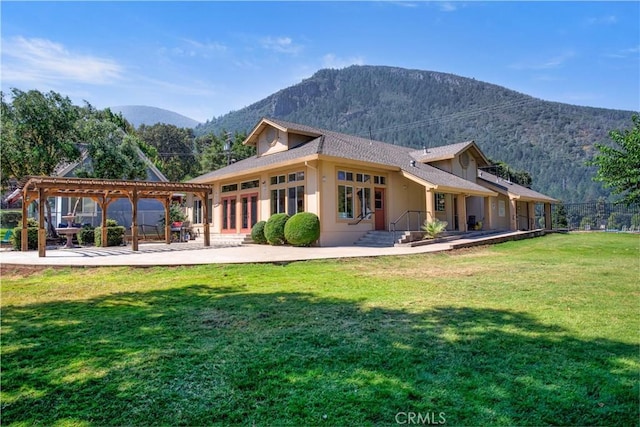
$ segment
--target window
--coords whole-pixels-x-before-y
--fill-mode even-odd
[[[338,180],[343,181],[353,181],[353,174],[352,172],[342,171],[338,171]]]
[[[221,192],[230,192],[237,191],[238,187],[238,184],[229,184],[227,185],[223,185],[221,188]]]
[[[386,185],[386,178],[383,176],[374,176],[374,184],[379,185]]]
[[[356,181],[359,182],[369,182],[371,178],[371,176],[367,174],[357,173],[356,176]]]
[[[69,197],[69,203],[68,212],[74,212],[80,216],[95,216],[96,212],[96,202],[89,198],[83,198]]]
[[[354,216],[353,186],[339,185],[338,188],[338,217],[344,219],[352,219]]]
[[[270,177],[270,183],[271,185],[275,185],[283,183],[285,183],[285,175],[276,175],[278,176],[274,176]]]
[[[371,207],[370,199],[371,189],[368,187],[357,188],[357,217],[359,218],[370,219],[372,214]]]
[[[288,188],[288,211],[287,213],[291,216],[299,212],[304,212],[304,186],[297,186]]]
[[[446,197],[444,193],[435,193],[435,210],[439,212],[443,212],[447,209],[445,203]]]
[[[202,203],[200,199],[196,199],[193,201],[192,222],[195,224],[199,224],[203,223],[203,214]]]
[[[259,187],[259,180],[252,180],[254,181],[249,181],[241,183],[241,189],[243,190],[248,189],[255,188]]]
[[[304,181],[304,172],[302,171],[303,172],[298,172],[289,174],[288,177],[288,182],[303,181]]]
[[[271,192],[271,214],[281,213],[285,213],[285,197],[286,191],[283,187],[279,189],[273,189]]]

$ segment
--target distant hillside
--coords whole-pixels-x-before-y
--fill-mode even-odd
[[[114,112],[121,112],[126,119],[136,128],[143,124],[150,126],[159,123],[169,124],[182,128],[193,128],[200,124],[200,122],[177,113],[167,110],[159,108],[147,106],[116,106],[109,109]]]
[[[594,142],[609,142],[609,130],[629,128],[633,112],[585,107],[545,101],[498,86],[476,80],[443,73],[378,66],[353,66],[339,70],[322,70],[298,84],[280,91],[243,109],[229,113],[195,128],[196,136],[221,130],[248,131],[264,116],[272,117],[402,145],[418,147],[432,147],[474,139],[487,156],[496,161],[503,161],[515,168],[527,170],[533,177],[533,188],[567,202],[582,202],[610,194],[592,179],[595,169],[586,167],[584,162],[594,154]]]

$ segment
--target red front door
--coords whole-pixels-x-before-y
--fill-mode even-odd
[[[236,226],[236,196],[231,196],[229,197],[225,197],[221,199],[223,209],[222,216],[222,233],[237,233]]]
[[[385,190],[382,188],[375,188],[374,191],[375,218],[375,230],[386,230],[385,205]]]

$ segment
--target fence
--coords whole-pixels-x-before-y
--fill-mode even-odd
[[[588,203],[560,204],[552,205],[552,229],[584,230],[582,231],[596,230],[623,231],[640,231],[640,204],[629,205],[601,202],[592,202]]]

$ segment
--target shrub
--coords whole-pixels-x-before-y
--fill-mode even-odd
[[[271,216],[268,220],[265,225],[264,231],[265,237],[268,243],[272,245],[281,245],[286,243],[286,240],[284,232],[285,225],[288,219],[290,218],[288,214],[284,213],[279,213]]]
[[[17,227],[20,223],[22,216],[21,210],[0,210],[0,228],[13,228]]]
[[[77,234],[78,242],[80,245],[93,245],[95,240],[95,228],[91,226],[84,226]]]
[[[295,246],[309,246],[315,242],[320,236],[320,222],[318,217],[316,214],[309,212],[301,212],[292,216],[286,223],[284,229],[284,233],[286,241]]]
[[[124,242],[125,226],[118,226],[116,221],[112,219],[107,219],[107,246],[121,246]],[[102,246],[102,227],[96,227],[94,231],[94,241],[96,246]]]
[[[33,250],[38,249],[38,222],[32,218],[28,218],[27,221],[28,245],[28,249]],[[11,238],[12,245],[15,250],[21,250],[22,226],[22,222],[20,222],[17,227],[13,229],[13,234]]]
[[[445,231],[448,224],[446,221],[441,221],[437,219],[430,222],[426,219],[423,226],[422,225],[422,230],[425,231],[425,239],[434,239],[436,238]]]
[[[266,221],[258,221],[252,228],[251,233],[251,237],[254,242],[260,244],[266,244],[267,242],[264,232]]]

